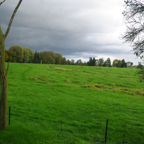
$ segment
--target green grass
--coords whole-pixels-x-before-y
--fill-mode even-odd
[[[93,143],[98,144],[104,144],[105,136],[106,119],[109,119],[108,128],[107,144],[120,144],[123,142],[124,128],[125,130],[125,141],[128,144],[142,144],[144,141],[144,90],[143,88],[144,84],[139,82],[138,78],[135,74],[137,69],[113,68],[79,66],[32,64],[26,64],[10,63],[10,66],[8,74],[9,85],[8,92],[8,105],[11,106],[11,125],[7,127],[4,131],[0,131],[0,144],[56,144],[60,143],[65,144],[89,144]],[[60,131],[62,126],[62,132]],[[126,123],[126,129],[125,126],[125,121]]]

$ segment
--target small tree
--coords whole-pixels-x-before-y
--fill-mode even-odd
[[[111,62],[110,58],[106,58],[108,59],[104,62],[103,66],[106,67],[111,67]]]
[[[113,61],[113,67],[117,67],[118,65],[118,61],[120,60],[116,59],[114,60]]]
[[[123,58],[121,67],[125,67],[126,69],[127,65],[127,64]]]
[[[140,0],[125,0],[125,10],[123,11],[123,15],[126,21],[127,26],[127,30],[123,36],[122,38],[127,42],[131,43],[133,48],[134,54],[142,59],[144,58],[143,51],[144,53],[144,1]],[[137,74],[141,75],[143,73],[144,76],[144,71],[142,66],[141,68]],[[144,79],[140,76],[140,77],[142,80]]]
[[[104,59],[102,58],[100,58],[98,62],[99,67],[100,66],[103,66],[104,62]]]
[[[0,84],[1,82],[0,91],[0,130],[4,130],[7,126],[7,112],[8,98],[7,94],[8,88],[8,81],[7,76],[9,65],[8,63],[8,67],[6,73],[5,70],[5,40],[10,30],[12,22],[17,11],[22,1],[23,0],[19,0],[19,2],[16,7],[12,15],[7,29],[5,34],[4,35],[1,29],[1,26],[0,29]],[[0,6],[6,1],[7,0],[5,0],[1,2],[0,1]]]

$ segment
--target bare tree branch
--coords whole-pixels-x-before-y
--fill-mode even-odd
[[[7,0],[2,1],[4,2],[0,2],[0,7],[5,1]]]
[[[19,0],[19,2],[16,7],[11,17],[7,30],[4,36],[6,37],[4,38],[6,38],[10,30],[12,22],[17,11],[22,1],[23,0]]]

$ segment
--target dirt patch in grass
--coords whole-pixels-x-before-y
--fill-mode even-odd
[[[120,84],[110,83],[111,84],[107,84],[113,87],[130,87],[128,85],[124,85]]]
[[[30,82],[31,81],[35,81],[39,80],[43,81],[47,81],[47,78],[44,76],[40,76],[36,77],[29,77]]]
[[[82,86],[84,88],[99,89],[103,89],[104,86],[100,84],[90,84]]]
[[[56,70],[60,70],[67,71],[65,70],[70,71],[74,71],[71,69],[64,68],[58,67],[49,67]]]
[[[71,83],[71,81],[67,79],[66,80],[67,83]]]
[[[70,71],[75,71],[87,73],[93,74],[97,74],[98,73],[87,71],[83,71],[79,70],[69,69],[60,67],[56,67],[48,66],[51,68],[55,70]]]
[[[114,91],[118,93],[126,93],[131,95],[135,95],[144,97],[144,91],[141,89],[130,89],[125,87],[127,86],[123,87],[117,87],[122,85],[118,84],[115,84],[113,83],[109,85],[112,87],[110,87],[100,84],[87,84],[80,87],[84,88],[88,88],[100,90],[110,91]]]
[[[40,76],[39,75],[38,80],[44,81],[47,81],[47,77],[45,76]]]
[[[38,79],[35,77],[29,77],[29,80],[32,81],[36,81]]]

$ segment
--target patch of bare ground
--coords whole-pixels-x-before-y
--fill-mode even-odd
[[[131,95],[135,95],[144,97],[144,90],[140,89],[132,89],[121,87],[123,85],[117,84],[112,83],[112,84],[109,85],[113,87],[108,87],[104,85],[100,84],[86,84],[80,87],[85,88],[87,88],[99,90],[112,91],[114,91],[120,93],[126,93]]]
[[[67,83],[71,83],[71,81],[67,79],[66,80]]]

